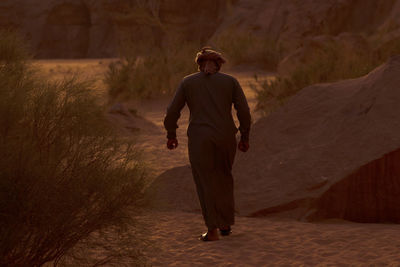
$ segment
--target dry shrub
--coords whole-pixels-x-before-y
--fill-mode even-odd
[[[179,45],[169,45],[165,48],[154,48],[148,52],[142,52],[133,45],[126,49],[125,56],[119,61],[110,64],[105,80],[111,100],[119,97],[140,99],[157,97],[167,95],[171,95],[176,89],[181,79],[185,76],[196,71],[196,66],[194,59],[198,46],[190,43],[182,43]]]
[[[91,234],[108,228],[128,225],[130,216],[127,207],[136,212],[142,193],[144,172],[132,141],[119,139],[105,121],[103,109],[93,95],[89,84],[72,79],[56,83],[43,81],[27,62],[24,50],[18,50],[20,41],[14,35],[7,32],[0,32],[0,225],[0,266],[40,266],[47,262],[57,262],[79,242],[88,238]],[[11,58],[9,51],[15,51]]]
[[[372,70],[384,62],[392,55],[400,53],[400,42],[394,42],[390,44],[390,50],[387,46],[376,49],[351,53],[339,45],[328,45],[314,53],[313,59],[304,64],[300,64],[298,68],[293,69],[287,76],[277,76],[275,80],[261,81],[255,76],[255,82],[251,84],[252,89],[256,91],[257,95],[257,110],[267,115],[285,102],[289,98],[303,88],[313,84],[331,82],[360,77],[367,74]]]
[[[249,32],[238,31],[230,29],[220,33],[214,38],[213,42],[214,46],[225,54],[230,65],[251,64],[255,64],[269,70],[275,70],[280,60],[282,52],[281,47],[274,41],[269,39],[256,36]]]

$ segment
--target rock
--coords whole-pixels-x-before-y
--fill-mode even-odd
[[[82,2],[74,2],[65,2],[54,6],[46,16],[45,24],[44,25],[41,40],[39,44],[37,56],[39,57],[54,58],[58,57],[65,58],[83,58],[87,56],[89,47],[89,35],[91,24],[90,12],[87,6]]]
[[[166,1],[152,1],[154,10],[168,33],[164,33],[157,25],[142,23],[136,19],[131,13],[140,8],[140,2],[124,0],[3,0],[0,3],[0,28],[13,28],[19,30],[30,42],[33,50],[37,58],[82,58],[89,57],[93,58],[114,57],[118,56],[121,43],[127,40],[140,41],[147,40],[149,45],[156,45],[173,38],[183,41],[193,40],[206,42],[213,33],[221,21],[228,0],[186,1],[182,0]],[[152,3],[143,1],[145,10]],[[149,15],[152,10],[148,10]]]
[[[370,37],[375,35],[385,35],[388,30],[399,29],[400,0],[381,1],[369,0],[364,1],[360,0],[349,0],[331,1],[309,0],[298,1],[286,0],[272,0],[268,1],[258,0],[238,0],[216,31],[215,36],[222,33],[228,29],[234,29],[239,32],[251,33],[256,36],[277,42],[282,49],[285,56],[291,53],[303,45],[304,41],[311,38],[322,35],[328,35],[334,37],[342,33],[347,32],[353,34],[363,35]]]
[[[239,154],[234,171],[236,179],[236,194],[238,210],[242,215],[263,215],[281,213],[300,219],[310,219],[336,217],[357,221],[379,222],[386,221],[400,222],[400,214],[395,206],[399,199],[399,181],[393,177],[399,177],[398,168],[392,164],[397,157],[400,146],[400,114],[397,109],[400,98],[400,91],[398,85],[400,81],[400,55],[363,77],[330,84],[320,84],[305,88],[289,100],[287,104],[271,115],[258,121],[254,126],[251,138],[252,149],[247,154]],[[375,206],[360,204],[360,199],[369,203],[380,203]],[[382,199],[382,192],[389,195]],[[379,169],[382,164],[386,167]]]
[[[237,0],[233,1],[225,0],[188,1],[182,0],[139,1],[119,0],[2,0],[0,4],[0,27],[18,28],[29,41],[37,57],[44,58],[116,57],[123,42],[130,41],[146,40],[149,46],[162,46],[174,40],[195,41],[202,45],[210,43],[221,33],[232,30],[254,35],[277,43],[282,49],[284,57],[301,47],[305,41],[322,35],[336,37],[342,33],[361,35],[370,41],[392,39],[393,33],[400,29],[400,0],[377,1],[373,0],[349,0],[331,1],[309,0],[300,1],[284,0]],[[146,16],[154,13],[160,21],[146,22]],[[138,10],[143,12],[136,14]]]
[[[156,178],[146,191],[147,200],[154,209],[166,211],[175,210],[191,212],[197,212],[201,210],[194,183],[192,176],[190,165],[180,166],[166,171]]]
[[[314,203],[314,209],[310,214],[309,219],[316,220],[330,218],[342,218],[348,220],[359,222],[372,223],[380,222],[387,223],[393,222],[400,223],[400,206],[396,204],[399,201],[400,189],[399,179],[400,175],[400,149],[388,153],[383,156],[364,165],[349,175],[333,185],[321,196]]]

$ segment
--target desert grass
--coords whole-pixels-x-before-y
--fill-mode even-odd
[[[104,81],[110,97],[113,101],[117,98],[128,99],[146,99],[171,95],[175,91],[183,77],[196,71],[197,67],[194,61],[195,55],[199,46],[191,43],[182,43],[179,45],[176,44],[168,45],[164,48],[154,48],[150,51],[144,53],[140,51],[133,45],[126,49],[125,55],[119,61],[111,63],[105,77]]]
[[[79,244],[90,241],[93,236],[109,229],[120,230],[132,224],[131,216],[139,210],[145,172],[133,140],[120,139],[104,118],[104,108],[92,93],[91,84],[73,77],[59,82],[47,81],[29,62],[28,54],[17,35],[11,32],[0,32],[0,213],[0,266],[40,266],[47,262],[51,262],[56,265]],[[112,251],[106,251],[99,255],[98,262],[111,260],[114,256],[122,254],[116,249]]]

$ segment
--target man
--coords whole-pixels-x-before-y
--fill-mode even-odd
[[[195,60],[199,67],[199,72],[186,76],[180,84],[172,101],[168,107],[166,116],[164,120],[164,125],[167,131],[167,149],[174,149],[179,145],[176,136],[177,123],[182,109],[187,102],[190,112],[189,126],[187,131],[188,139],[189,157],[204,220],[208,231],[200,236],[201,241],[213,241],[219,239],[218,228],[221,235],[230,235],[231,227],[234,223],[234,204],[232,167],[236,151],[236,134],[238,130],[232,117],[232,103],[235,107],[240,124],[241,139],[238,145],[239,150],[246,152],[249,147],[249,134],[251,122],[250,112],[246,98],[237,80],[231,76],[218,72],[225,61],[219,53],[206,46],[198,53]]]

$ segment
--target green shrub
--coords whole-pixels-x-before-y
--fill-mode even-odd
[[[142,194],[144,172],[132,141],[119,139],[105,120],[103,108],[93,94],[90,85],[72,78],[58,83],[44,81],[27,62],[24,50],[19,50],[19,40],[12,34],[2,32],[0,40],[0,224],[0,266],[40,266],[47,262],[57,262],[79,242],[88,238],[92,234],[111,226],[115,227],[126,225],[130,216],[126,208],[131,207],[135,211]],[[9,51],[16,51],[10,57]]]

